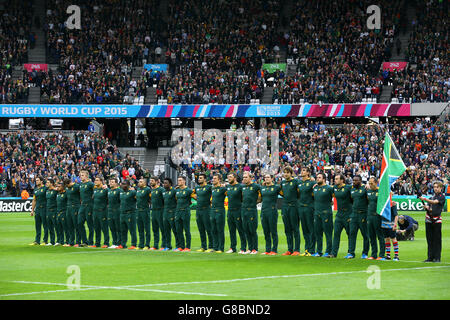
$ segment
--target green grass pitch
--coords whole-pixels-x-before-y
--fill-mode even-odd
[[[307,257],[248,255],[209,253],[196,253],[200,243],[193,210],[191,217],[192,252],[165,252],[88,248],[29,246],[34,238],[34,220],[28,213],[0,214],[0,300],[37,299],[41,300],[68,299],[72,300],[99,299],[203,300],[216,299],[251,300],[266,299],[270,300],[323,299],[402,299],[437,300],[450,298],[450,222],[445,212],[443,219],[442,263],[422,263],[426,256],[424,213],[410,213],[420,224],[414,241],[399,242],[400,262],[363,260],[359,258],[362,248],[362,238],[358,233],[357,258],[350,260],[343,259],[347,249],[347,237],[343,231],[338,259]],[[286,251],[286,241],[281,216],[278,221],[279,241],[279,253]],[[70,265],[79,270],[80,287],[76,290],[66,285],[76,274],[70,272]],[[258,228],[260,250],[265,247],[261,224]],[[228,231],[226,227],[226,250],[229,243]]]

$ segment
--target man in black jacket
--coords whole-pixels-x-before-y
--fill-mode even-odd
[[[445,197],[443,193],[442,194],[443,184],[440,182],[435,182],[433,185],[433,189],[435,194],[430,200],[422,196],[420,199],[426,202],[431,205],[425,205],[426,213],[425,221],[426,229],[426,236],[428,247],[428,257],[424,262],[440,262],[442,246],[442,219],[441,215],[444,205],[445,201]]]

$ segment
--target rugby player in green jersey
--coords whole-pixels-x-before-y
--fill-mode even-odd
[[[362,184],[362,180],[361,176],[357,175],[353,179],[353,185],[351,191],[351,195],[353,202],[350,224],[349,249],[349,254],[344,258],[350,259],[355,257],[356,242],[358,230],[360,230],[363,237],[363,249],[361,258],[366,259],[368,258],[369,244],[369,239],[367,233],[367,217],[368,203],[367,192],[366,188]]]
[[[211,209],[211,197],[212,189],[211,185],[207,184],[207,179],[205,174],[201,173],[198,177],[198,186],[194,188],[194,197],[197,201],[196,212],[196,222],[198,227],[200,238],[201,244],[201,248],[195,251],[200,252],[206,252],[204,251],[213,252],[213,237],[211,231],[210,211]]]
[[[58,192],[56,200],[57,204],[56,224],[55,226],[56,234],[57,238],[55,246],[60,245],[67,246],[67,242],[65,242],[65,232],[66,234],[66,241],[67,239],[66,217],[67,207],[67,197],[63,182],[59,180],[56,185],[56,189]]]
[[[213,237],[213,248],[216,253],[221,253],[224,251],[225,233],[225,208],[224,204],[225,198],[227,194],[227,188],[221,185],[221,181],[222,177],[218,174],[214,174],[212,180],[212,193],[210,220],[211,218],[211,229]]]
[[[230,235],[230,249],[225,253],[232,253],[238,251],[236,250],[237,242],[236,231],[237,229],[240,239],[240,249],[239,254],[244,254],[246,249],[246,244],[247,242],[245,233],[243,228],[242,221],[242,185],[238,183],[237,177],[236,173],[233,172],[228,174],[228,183],[227,188],[228,206],[227,219],[228,227]]]
[[[193,196],[193,190],[186,186],[186,179],[183,175],[177,178],[178,187],[176,190],[176,200],[175,223],[175,229],[178,235],[178,242],[174,251],[180,251],[189,252],[191,245],[190,218],[190,210],[191,200]]]
[[[311,170],[307,167],[302,167],[300,174],[301,179],[298,179],[298,192],[299,196],[298,201],[298,212],[301,224],[303,235],[305,242],[305,251],[299,255],[301,256],[311,256],[311,254],[315,252],[314,218],[314,206],[313,189],[315,182],[311,176]]]
[[[80,234],[78,226],[78,213],[80,205],[80,201],[79,184],[76,183],[68,178],[65,178],[64,182],[67,198],[66,224],[68,238],[68,242],[69,246],[79,247],[81,243],[80,240]]]
[[[46,183],[47,190],[46,191],[46,219],[47,223],[48,233],[50,237],[50,242],[47,242],[47,238],[45,232],[43,241],[48,245],[55,245],[55,233],[56,219],[57,201],[56,203],[57,191],[55,185],[55,179],[49,178]]]
[[[332,246],[333,218],[333,214],[332,210],[334,191],[333,187],[326,184],[325,175],[324,173],[318,173],[316,176],[316,181],[317,183],[313,189],[314,201],[314,224],[316,243],[316,252],[312,256],[318,257],[322,256],[323,240],[323,233],[325,233],[326,243],[326,250],[322,257],[330,257]]]
[[[288,250],[281,255],[291,255],[296,256],[300,255],[300,243],[299,218],[297,206],[298,196],[298,180],[293,178],[293,170],[290,166],[283,168],[283,175],[284,179],[281,183],[281,190],[280,194],[283,196],[282,209],[282,219],[284,224]]]
[[[169,178],[165,178],[163,182],[164,191],[163,194],[164,203],[163,218],[164,231],[163,236],[164,249],[161,251],[167,251],[172,249],[171,242],[171,236],[173,232],[175,238],[175,242],[178,243],[178,235],[175,228],[175,223],[176,197],[176,190],[172,186],[172,180]]]
[[[88,171],[84,170],[80,172],[81,183],[80,186],[80,196],[81,204],[79,209],[78,218],[78,223],[82,244],[80,246],[93,245],[94,233],[93,218],[92,214],[93,208],[93,190],[94,184],[90,180]],[[86,237],[86,230],[84,225],[86,221],[87,223],[89,232],[88,239]]]
[[[254,254],[258,254],[258,237],[257,233],[258,219],[257,203],[261,202],[261,198],[260,185],[253,182],[253,176],[250,172],[246,171],[243,175],[242,202],[242,211],[243,229],[246,234],[246,238],[248,243],[248,250],[244,253]]]
[[[151,189],[147,185],[147,181],[144,177],[138,180],[138,188],[136,194],[136,199],[137,211],[136,209],[137,217],[137,224],[139,236],[139,243],[138,248],[140,249],[149,250],[150,248],[151,233],[150,232],[150,206],[151,198],[150,200],[151,193]]]
[[[376,259],[377,260],[384,260],[385,250],[385,241],[382,228],[381,229],[382,221],[382,217],[377,213],[378,187],[377,188],[378,180],[374,177],[369,178],[369,188],[367,191],[368,204],[367,223],[368,235],[371,248],[371,256],[367,258],[370,260]],[[378,253],[378,244],[379,246],[379,256]]]
[[[103,244],[102,248],[109,248],[109,232],[107,216],[107,212],[108,192],[104,184],[104,180],[102,176],[97,176],[94,181],[93,198],[93,217],[95,236],[95,243],[92,247],[100,247],[101,243],[101,234],[103,233],[104,244]]]
[[[261,187],[261,196],[262,200],[261,215],[261,222],[265,239],[266,245],[266,251],[261,254],[268,255],[276,255],[278,246],[278,235],[277,230],[278,212],[277,205],[278,195],[280,194],[281,188],[280,186],[273,183],[273,177],[269,174],[264,175],[264,181]]]
[[[345,184],[345,176],[342,174],[336,174],[335,179],[334,193],[337,203],[337,213],[335,218],[334,227],[333,244],[333,248],[330,257],[337,257],[339,249],[342,230],[345,229],[348,237],[350,233],[349,224],[350,220],[350,216],[352,209],[351,186]]]
[[[108,217],[108,224],[111,231],[112,241],[112,245],[108,248],[118,248],[121,244],[120,216],[120,196],[121,190],[119,187],[118,181],[116,177],[109,178],[108,203],[107,207]]]
[[[124,180],[121,184],[122,191],[120,194],[120,214],[121,236],[121,246],[118,248],[127,248],[127,242],[128,232],[130,232],[131,240],[131,246],[127,249],[136,249],[137,242],[136,229],[136,191],[131,189],[130,188],[130,183],[128,180]]]
[[[153,234],[154,244],[150,249],[151,250],[164,249],[164,243],[161,242],[161,247],[159,247],[160,235],[161,233],[161,239],[163,239],[163,215],[164,201],[163,196],[164,188],[160,186],[160,181],[158,177],[154,176],[150,178],[151,195],[150,193],[151,201],[151,222]]]
[[[46,219],[46,193],[47,189],[44,185],[44,181],[43,181],[42,177],[36,177],[35,181],[36,185],[33,196],[31,216],[34,216],[35,224],[35,228],[36,234],[34,242],[29,245],[44,245],[47,243],[43,242],[42,244],[40,243],[41,237],[41,232],[43,227],[45,236],[46,232],[48,235],[48,229]]]

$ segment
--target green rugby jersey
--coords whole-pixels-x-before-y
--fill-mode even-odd
[[[61,192],[63,193],[58,193],[56,198],[57,208],[57,212],[60,213],[65,213],[67,209],[67,204],[68,198],[66,192]]]
[[[242,206],[242,185],[237,183],[233,185],[229,184],[228,183],[227,187],[228,209],[240,209]]]
[[[295,204],[298,200],[298,180],[296,179],[292,179],[288,181],[284,179],[281,183],[281,188],[283,199],[283,205],[286,204]]]
[[[108,199],[108,208],[111,209],[119,209],[120,207],[120,197],[121,189],[118,187],[114,189],[108,189],[108,195],[107,193]]]
[[[181,189],[175,189],[176,191],[176,208],[179,209],[185,209],[190,207],[191,203],[191,198],[193,191],[192,189],[185,187],[187,188]]]
[[[321,186],[317,186],[313,188],[314,200],[314,210],[319,213],[332,211],[332,205],[334,189],[332,186],[325,184]]]
[[[43,186],[41,187],[36,189],[35,188],[33,197],[35,200],[35,207],[38,208],[42,208],[46,207],[46,197],[47,187]]]
[[[164,202],[163,193],[165,189],[163,187],[159,186],[151,189],[151,203],[152,209],[162,209],[164,206]]]
[[[273,205],[277,206],[278,196],[281,190],[281,186],[276,184],[275,184],[269,186],[265,186],[265,185],[261,186],[262,210],[266,208],[272,207]]]
[[[90,181],[79,184],[81,185],[80,186],[80,194],[81,204],[85,204],[88,205],[92,203],[94,184],[94,183]]]
[[[67,199],[68,205],[79,205],[80,203],[80,185],[75,183],[71,187],[67,187],[66,189]]]
[[[368,207],[367,189],[363,186],[356,188],[352,185],[351,191],[351,195],[353,202],[353,212],[356,213],[367,213]]]
[[[334,186],[334,191],[335,197],[337,201],[337,207],[339,212],[342,211],[347,211],[350,213],[352,208],[351,187],[351,186],[345,184],[340,187],[336,186]]]
[[[220,186],[214,187],[213,185],[212,190],[212,196],[211,207],[214,208],[224,208],[224,204],[225,198],[227,194],[227,188],[225,187]]]
[[[377,210],[376,212],[377,206],[378,192],[378,188],[375,190],[369,189],[367,190],[368,206],[368,214],[371,215],[378,215]]]
[[[250,185],[243,185],[242,190],[242,208],[252,208],[256,209],[258,197],[261,193],[260,192],[261,186],[255,183],[251,183]]]
[[[298,203],[302,206],[311,206],[314,204],[313,189],[314,184],[315,186],[315,181],[314,181],[310,179],[304,181],[299,179],[298,182],[298,195],[299,193]]]
[[[177,207],[176,191],[177,190],[172,187],[168,190],[165,189],[163,193],[164,205],[164,209],[173,210]]]
[[[121,212],[130,211],[135,211],[136,209],[136,191],[134,190],[130,190],[126,191],[122,190],[120,194],[120,210]]]
[[[57,202],[56,200],[58,191],[51,189],[47,189],[46,194],[46,208],[52,210],[56,210],[57,208]]]
[[[211,185],[207,184],[203,186],[198,186],[194,189],[197,196],[197,208],[203,208],[208,207],[211,205],[212,187]]]
[[[105,210],[107,206],[108,196],[108,192],[107,190],[100,187],[101,188],[94,188],[93,195],[93,207],[99,210]]]
[[[147,186],[143,188],[139,188],[136,192],[136,201],[137,209],[145,210],[149,209],[149,208],[151,201],[150,197],[151,193],[151,189]]]

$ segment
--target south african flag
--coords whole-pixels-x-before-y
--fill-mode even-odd
[[[386,219],[390,221],[391,217],[391,213],[390,196],[391,187],[396,180],[406,171],[406,167],[401,158],[388,132],[386,132],[385,137],[384,147],[381,170],[380,177],[379,189],[379,193],[377,205],[377,213]]]

